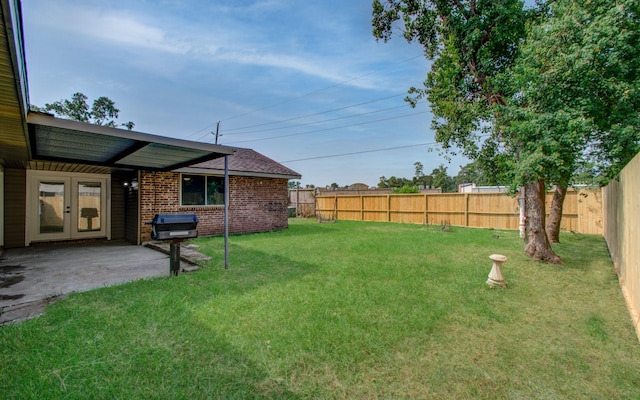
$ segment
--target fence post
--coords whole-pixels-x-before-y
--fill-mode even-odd
[[[349,203],[349,208],[344,209],[353,219],[357,210],[361,221],[370,221],[374,218],[381,222],[393,222],[393,215],[410,212],[417,217],[417,213],[422,212],[424,224],[431,224],[430,215],[433,214],[435,225],[455,215],[458,226],[471,226],[471,215],[474,216],[474,226],[479,227],[506,229],[518,229],[518,224],[513,225],[514,219],[513,200],[507,194],[489,193],[477,193],[437,194],[425,193],[422,206],[416,201],[412,209],[398,209],[394,199],[399,195],[391,194],[361,194],[344,196],[351,199],[359,198],[360,211],[355,208],[355,200]],[[563,230],[574,230],[578,228],[579,233],[596,234],[601,234],[602,227],[598,223],[602,205],[595,199],[596,195],[590,192],[589,198],[583,199],[576,211],[562,213],[566,221]],[[321,213],[333,212],[333,219],[338,219],[340,208],[340,194],[325,194],[312,199],[317,213],[320,205],[319,197],[323,199]],[[576,194],[569,192],[567,196],[566,204],[577,202]],[[290,197],[293,203],[306,204],[297,199],[298,191],[295,197],[291,191]],[[495,199],[498,203],[498,207],[493,206],[494,199],[489,202],[488,198]],[[511,199],[508,205],[502,199]],[[474,211],[470,210],[473,198]],[[458,219],[460,215],[464,216],[462,222]],[[333,206],[329,203],[333,197]],[[463,197],[463,204],[458,200]],[[453,201],[445,201],[454,197]],[[386,219],[382,216],[386,212]],[[424,207],[422,211],[418,207]]]
[[[469,194],[467,193],[466,192],[464,196],[465,202],[465,226],[468,227],[469,225]]]
[[[425,209],[424,220],[425,225],[427,225],[429,221],[428,220],[428,211],[429,203],[428,198],[429,198],[428,194],[425,193],[424,195],[425,199]]]

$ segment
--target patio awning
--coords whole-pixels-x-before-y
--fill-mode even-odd
[[[232,154],[234,149],[230,147],[171,138],[57,118],[48,114],[36,113],[29,113],[27,119],[32,155],[32,159],[106,166],[110,167],[167,171],[184,167]]]

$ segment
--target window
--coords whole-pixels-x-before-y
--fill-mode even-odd
[[[216,176],[194,175],[189,175],[183,174],[181,178],[182,200],[182,205],[224,205],[224,177]]]

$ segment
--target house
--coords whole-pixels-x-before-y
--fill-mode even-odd
[[[228,168],[230,199],[229,210],[229,233],[245,233],[278,230],[288,228],[288,180],[301,178],[300,174],[251,149],[235,148],[233,155],[228,156]],[[199,234],[206,236],[223,233],[224,177],[224,159],[218,158],[167,172],[141,171],[138,183],[142,221],[152,220],[154,213],[196,213],[200,221],[198,225]],[[144,241],[150,240],[150,226],[144,225],[140,239]]]
[[[149,239],[149,226],[144,223],[150,221],[155,213],[195,213],[200,217],[199,231],[201,235],[219,234],[223,230],[225,158],[229,182],[229,230],[234,234],[287,228],[287,179],[301,179],[299,174],[252,150],[189,141],[60,119],[47,114],[30,112],[26,63],[24,53],[20,0],[0,0],[0,248],[22,247],[41,242],[73,241],[87,239],[125,240],[138,244]]]
[[[505,186],[479,186],[474,183],[463,183],[458,185],[458,193],[504,193],[509,189]]]

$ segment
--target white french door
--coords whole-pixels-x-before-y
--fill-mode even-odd
[[[61,173],[44,171],[28,171],[27,179],[28,183],[27,200],[27,243],[34,241],[45,241],[87,238],[108,237],[109,219],[110,208],[108,204],[110,175]]]

